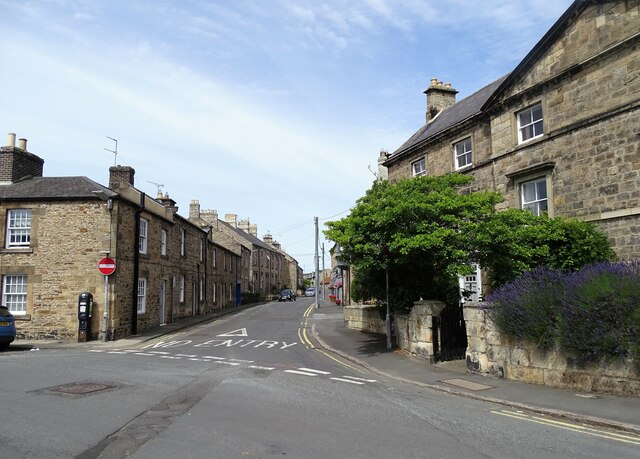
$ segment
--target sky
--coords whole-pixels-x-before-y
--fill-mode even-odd
[[[198,200],[202,210],[215,209],[221,218],[231,212],[258,225],[258,237],[270,233],[307,273],[314,270],[315,242],[314,217],[318,217],[326,267],[330,266],[329,250],[333,244],[322,236],[324,223],[344,217],[375,180],[379,151],[394,151],[424,124],[426,103],[424,92],[433,77],[453,85],[459,101],[514,69],[570,5],[572,0],[297,0],[42,0],[0,0],[3,28],[0,50],[2,60],[0,128],[28,140],[27,149],[44,159],[44,176],[84,176],[108,186],[109,167],[118,164],[135,168],[135,187],[155,198],[159,189],[177,202],[180,215],[188,216],[190,201]]]

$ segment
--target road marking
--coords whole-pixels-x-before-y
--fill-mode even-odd
[[[538,424],[555,427],[560,429],[567,430],[583,434],[636,445],[640,445],[640,437],[615,433],[591,428],[586,426],[578,425],[541,417],[528,415],[520,412],[515,412],[504,410],[499,411],[491,411],[491,413]]]
[[[335,377],[331,377],[330,379],[332,380],[349,383],[352,384],[360,385],[364,385],[366,383],[364,382],[356,381],[348,379],[346,379]]]
[[[235,359],[229,359],[227,360],[232,361],[244,363],[254,363],[254,361],[252,360]]]
[[[171,353],[164,351],[149,351],[149,353],[155,354],[159,354],[168,355]]]
[[[295,370],[284,370],[285,373],[290,373],[308,376],[317,376],[317,374],[303,371]]]
[[[267,367],[256,365],[251,365],[247,367],[252,369],[267,370],[273,370],[276,368],[272,367]]]
[[[228,340],[215,339],[213,340],[209,340],[202,343],[196,344],[193,346],[198,348],[221,347],[221,346],[228,347],[232,347],[237,346],[242,348],[251,345],[255,348],[265,347],[268,349],[276,348],[276,346],[281,346],[277,349],[283,350],[293,346],[298,343],[291,343],[269,340],[244,340],[240,339],[235,341],[230,339]]]
[[[368,382],[370,383],[377,382],[377,380],[360,378],[358,377],[347,376],[343,376],[343,378],[349,379],[357,381]]]
[[[248,335],[245,327],[240,329],[236,330],[222,334],[217,335],[217,336],[226,337],[239,337],[237,336],[247,337]]]
[[[193,341],[191,340],[181,340],[179,341],[172,341],[168,342],[160,341],[156,343],[153,343],[143,347],[142,349],[145,349],[151,347],[151,348],[166,347],[172,347],[183,346],[191,343]]]
[[[133,354],[136,354],[134,355],[147,356],[155,356],[154,354],[146,353],[137,352]]]
[[[233,366],[237,366],[241,363],[216,360],[215,363],[218,363]]]
[[[96,350],[92,349],[87,352],[95,352],[99,353],[106,352],[103,350]]]
[[[172,356],[166,355],[162,355],[158,356],[161,358],[168,359],[180,360],[183,358],[181,357]]]
[[[195,357],[199,357],[196,355],[180,354],[176,354],[176,356],[192,358]]]
[[[204,358],[218,360],[226,360],[226,358],[213,356],[203,356]]]
[[[129,352],[119,351],[109,351],[106,353],[113,354],[129,354]]]
[[[298,370],[303,371],[315,373],[323,375],[327,375],[332,374],[329,372],[306,368],[298,368]]]
[[[200,358],[189,358],[190,361],[203,361],[207,362],[211,360]]]

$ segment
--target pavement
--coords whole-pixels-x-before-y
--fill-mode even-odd
[[[342,306],[321,299],[309,319],[313,335],[324,349],[362,366],[379,375],[409,384],[450,394],[484,401],[511,408],[564,419],[573,422],[592,426],[610,428],[640,435],[640,397],[628,397],[597,393],[577,393],[573,391],[509,380],[490,375],[468,372],[464,361],[442,362],[432,364],[401,350],[386,350],[386,336],[349,329],[344,324]],[[40,340],[36,341],[18,340],[11,346],[18,349],[33,350],[40,348],[59,348],[85,346],[130,346],[182,330],[257,305],[253,304],[226,309],[209,315],[181,319],[173,323],[142,331],[137,335],[105,343],[94,341],[83,343]]]

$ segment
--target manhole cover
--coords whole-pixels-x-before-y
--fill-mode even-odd
[[[492,389],[492,386],[485,385],[459,378],[452,379],[444,380],[442,382],[470,390],[477,391],[481,390]]]
[[[81,395],[88,394],[112,388],[117,386],[107,384],[95,383],[70,383],[72,384],[67,384],[50,388],[48,389],[49,391],[58,392],[74,395]]]

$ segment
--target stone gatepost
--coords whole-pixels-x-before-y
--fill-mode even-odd
[[[408,341],[400,346],[411,352],[427,359],[431,362],[435,361],[434,339],[436,336],[433,329],[433,318],[438,316],[444,308],[445,304],[439,301],[433,300],[420,300],[415,302],[411,312],[406,322],[407,331],[406,335]]]

